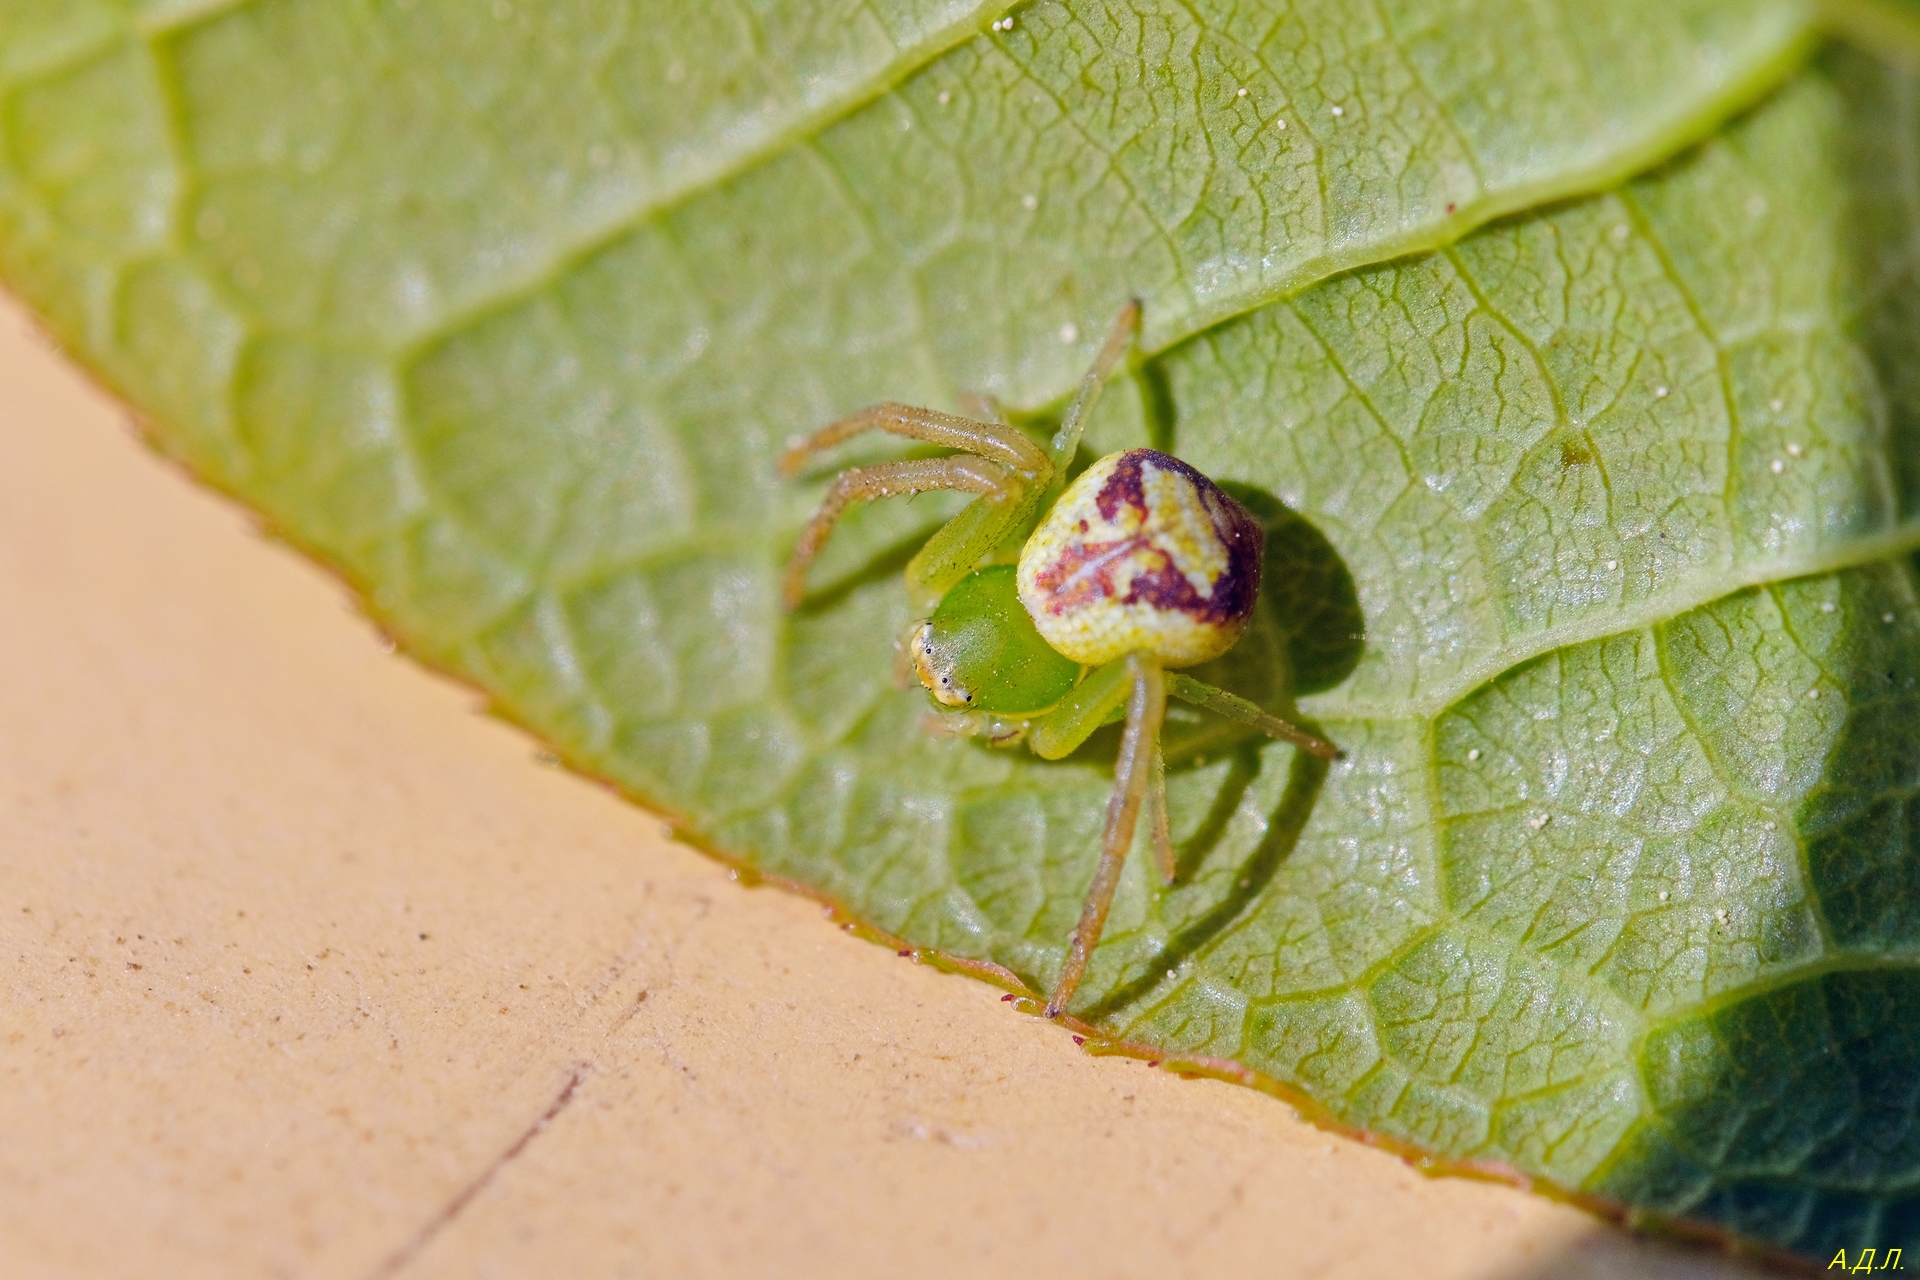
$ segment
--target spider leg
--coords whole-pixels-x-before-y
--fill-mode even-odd
[[[989,495],[968,505],[933,533],[907,566],[904,574],[910,599],[916,608],[931,609],[952,587],[992,554],[1032,511],[1041,489],[1010,476],[1004,496]]]
[[[929,711],[922,714],[920,723],[924,731],[935,737],[966,738],[981,738],[994,747],[1015,745],[1025,740],[1031,725],[1031,719],[1010,717],[981,712]]]
[[[1141,314],[1141,302],[1132,298],[1120,311],[1093,363],[1083,377],[1074,397],[1062,417],[1059,428],[1049,444],[1048,454],[1053,464],[1055,477],[1063,477],[1077,449],[1088,418],[1109,377],[1131,346],[1138,331]]]
[[[1057,1019],[1077,989],[1104,928],[1127,852],[1131,846],[1139,813],[1154,774],[1152,764],[1165,711],[1165,681],[1159,660],[1150,654],[1134,652],[1125,659],[1132,684],[1127,719],[1108,805],[1100,857],[1069,947],[1067,959],[1048,999],[1045,1016]]]
[[[1171,837],[1166,792],[1164,756],[1156,739],[1151,761],[1149,782],[1145,803],[1147,807],[1150,833],[1157,866],[1164,883],[1171,884],[1178,878],[1178,861]]]
[[[1054,760],[1064,758],[1085,742],[1095,731],[1120,716],[1129,699],[1132,685],[1131,673],[1125,660],[1119,659],[1090,671],[1058,705],[1041,718],[1030,741],[1033,751],[1043,759]]]
[[[1009,501],[1014,484],[1004,467],[980,457],[957,455],[948,457],[894,462],[843,471],[832,483],[794,548],[783,581],[783,600],[788,609],[796,608],[804,596],[806,571],[847,506],[853,502],[939,490],[958,490]]]
[[[1002,422],[984,422],[918,407],[890,402],[875,404],[831,424],[787,448],[779,461],[782,474],[790,477],[814,455],[864,432],[876,430],[974,454],[994,461],[1042,485],[1053,477],[1047,455],[1017,428]]]
[[[1167,692],[1171,696],[1257,729],[1271,737],[1291,743],[1316,756],[1329,760],[1342,758],[1343,753],[1336,745],[1292,722],[1275,716],[1248,700],[1177,672],[1167,677]]]

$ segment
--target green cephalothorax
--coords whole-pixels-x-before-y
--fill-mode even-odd
[[[1049,1017],[1063,1013],[1097,944],[1139,819],[1144,812],[1157,864],[1170,883],[1178,871],[1167,820],[1160,731],[1170,696],[1331,759],[1340,753],[1329,741],[1244,699],[1168,669],[1203,663],[1232,649],[1248,626],[1259,590],[1264,534],[1255,518],[1210,480],[1180,460],[1150,449],[1130,449],[1099,459],[1068,486],[1063,482],[1093,400],[1130,345],[1139,320],[1138,304],[1128,304],[1044,451],[1015,427],[891,403],[874,406],[826,428],[788,450],[782,466],[791,473],[815,453],[866,430],[879,430],[964,451],[950,456],[879,464],[840,473],[800,538],[788,566],[784,591],[789,608],[801,604],[807,567],[850,502],[935,490],[971,492],[977,499],[933,536],[906,569],[909,598],[933,611],[903,637],[904,655],[939,710],[927,718],[931,730],[1006,745],[1023,742],[1044,759],[1063,759],[1103,724],[1124,719],[1098,867],[1047,1004]],[[1015,565],[981,565],[1038,516]]]
[[[997,565],[974,571],[945,594],[931,618],[914,629],[909,639],[915,671],[933,699],[941,706],[1011,716],[1033,716],[1050,709],[1074,688],[1082,668],[1047,644],[1019,602],[1015,566]]]

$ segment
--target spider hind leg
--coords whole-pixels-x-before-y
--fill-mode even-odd
[[[1100,855],[1062,970],[1048,998],[1045,1013],[1050,1019],[1059,1017],[1078,988],[1104,927],[1141,811],[1152,785],[1162,777],[1155,764],[1166,702],[1166,682],[1159,660],[1150,654],[1136,652],[1124,659],[1131,684],[1126,722],[1106,814]],[[1155,802],[1164,813],[1164,797]]]

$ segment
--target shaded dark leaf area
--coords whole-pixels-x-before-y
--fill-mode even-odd
[[[1788,0],[1344,4],[1333,0],[1075,0],[1010,6],[954,0],[552,0],[479,9],[455,0],[13,0],[0,10],[0,274],[70,352],[142,412],[156,442],[349,578],[411,653],[469,679],[576,765],[675,815],[688,833],[755,869],[803,883],[912,946],[998,966],[1038,991],[1057,973],[1093,863],[1115,746],[1110,730],[1061,763],[924,734],[923,701],[891,683],[894,639],[911,617],[899,570],[951,504],[883,503],[855,512],[827,549],[802,610],[778,607],[779,569],[831,466],[790,484],[773,464],[788,439],[873,399],[957,407],[984,393],[1044,433],[1124,298],[1145,300],[1140,356],[1102,401],[1086,456],[1141,443],[1175,452],[1238,495],[1267,528],[1267,579],[1249,638],[1198,676],[1315,722],[1347,750],[1331,767],[1182,708],[1165,731],[1180,880],[1167,889],[1135,858],[1073,1013],[1105,1035],[1168,1057],[1224,1060],[1299,1091],[1348,1127],[1814,1257],[1920,1245],[1915,1097],[1920,1079],[1920,599],[1920,80],[1826,34]],[[1905,2],[1836,7],[1860,49],[1920,48]],[[874,440],[848,447],[835,465],[900,453]]]

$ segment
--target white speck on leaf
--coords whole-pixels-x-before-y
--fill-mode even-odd
[[[1778,475],[1783,473],[1785,469],[1785,462],[1780,459],[1775,459],[1770,464],[1770,469],[1773,474]]]

